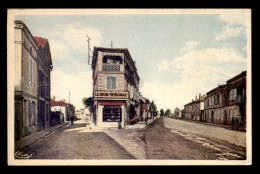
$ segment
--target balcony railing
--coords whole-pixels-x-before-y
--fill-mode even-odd
[[[109,64],[103,63],[102,70],[103,71],[120,71],[120,64]]]

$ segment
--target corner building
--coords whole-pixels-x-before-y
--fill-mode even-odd
[[[92,63],[93,77],[93,92],[94,104],[93,121],[97,127],[118,127],[120,124],[122,128],[126,125],[130,124],[130,120],[134,118],[137,114],[139,118],[141,116],[134,111],[140,110],[139,97],[139,83],[140,79],[137,73],[137,70],[134,62],[127,48],[112,48],[94,47]]]

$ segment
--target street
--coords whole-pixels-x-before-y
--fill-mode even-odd
[[[34,144],[29,148],[27,153],[32,155],[31,159],[133,159],[133,156],[125,151],[121,146],[103,132],[82,132],[81,130],[86,129],[86,123],[80,121],[76,121],[73,125],[67,125],[61,128],[54,132],[46,138]]]
[[[245,132],[240,132],[215,126],[202,124],[169,118],[163,118],[161,117],[150,123],[146,128],[142,127],[133,129],[89,129],[86,125],[88,124],[83,120],[75,121],[73,125],[67,125],[58,129],[40,141],[30,146],[27,151],[23,151],[23,153],[32,154],[31,159],[158,159],[181,160],[246,160],[246,155]]]

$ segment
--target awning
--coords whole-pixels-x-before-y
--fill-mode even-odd
[[[142,105],[142,109],[148,110],[148,105]]]
[[[111,102],[106,101],[102,102],[99,102],[100,105],[124,105],[124,102]]]

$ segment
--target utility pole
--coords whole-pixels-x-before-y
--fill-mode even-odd
[[[90,41],[91,39],[87,34],[86,38],[87,36],[88,48],[88,64],[91,65],[90,62],[90,53],[89,55],[90,47]]]

